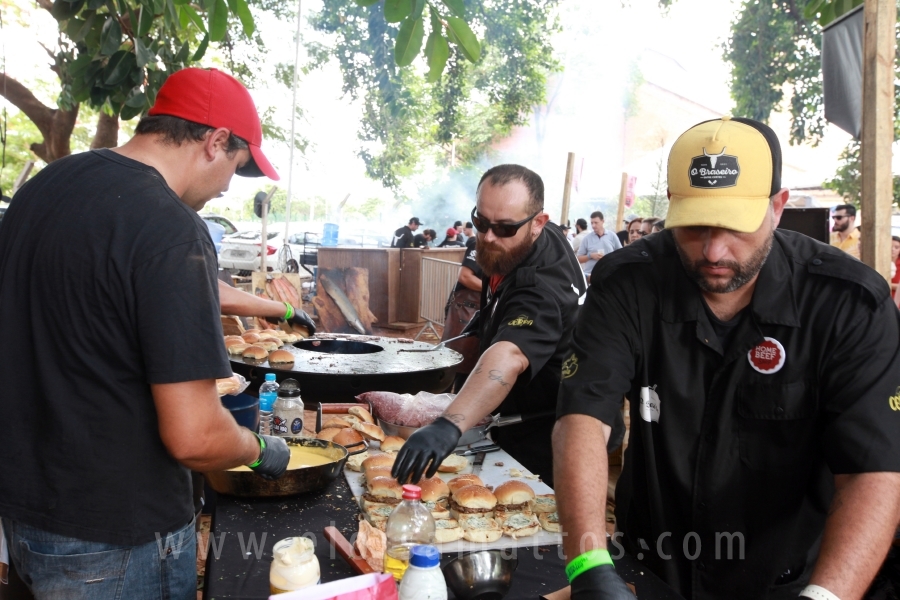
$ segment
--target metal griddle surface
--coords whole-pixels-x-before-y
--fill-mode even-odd
[[[329,375],[365,375],[400,374],[450,368],[460,363],[463,359],[461,354],[447,347],[431,352],[401,352],[402,349],[423,348],[433,347],[433,343],[401,341],[396,338],[360,335],[340,334],[321,334],[304,341],[321,341],[324,348],[336,341],[347,341],[365,345],[369,350],[378,348],[382,350],[361,354],[338,354],[312,351],[299,348],[292,344],[287,343],[281,348],[294,354],[295,361],[293,366],[281,364],[270,365],[267,360],[259,361],[246,360],[239,356],[229,356],[232,362],[288,373],[292,372],[301,373]]]

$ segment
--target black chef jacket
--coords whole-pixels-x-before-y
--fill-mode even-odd
[[[476,277],[481,278],[484,276],[481,268],[477,263],[476,259],[477,253],[475,244],[469,244],[467,243],[465,256],[461,264],[462,267],[466,267],[470,269]],[[458,292],[468,289],[461,282],[457,282],[456,287],[453,289]]]
[[[669,231],[650,236],[602,259],[595,270],[560,389],[558,414],[587,414],[611,425],[619,419],[623,393],[631,400],[631,435],[616,493],[617,528],[623,533],[620,542],[689,598],[795,598],[810,578],[834,491],[833,474],[900,470],[900,316],[882,276],[844,253],[797,233],[779,230],[757,281],[751,302],[726,348],[722,348],[709,321],[698,287],[686,276]],[[641,401],[641,385],[648,385],[647,395],[649,401]]]
[[[515,344],[529,360],[529,368],[519,376],[499,410],[502,415],[527,415],[555,410],[562,364],[569,352],[569,346],[579,307],[586,289],[583,272],[562,232],[555,224],[547,223],[527,256],[499,285],[495,294],[490,291],[489,278],[483,277],[479,339],[482,353],[495,343],[505,341]],[[551,415],[517,425],[494,429],[492,435],[504,449],[534,473],[540,474],[545,481],[552,482],[552,459],[550,435],[554,421]]]
[[[408,225],[398,228],[394,233],[391,245],[392,248],[409,248],[414,247],[414,234]]]

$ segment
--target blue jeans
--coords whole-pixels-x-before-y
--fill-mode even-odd
[[[193,520],[180,530],[173,533],[163,532],[157,534],[157,541],[138,546],[127,546],[86,541],[52,533],[3,518],[2,523],[9,548],[10,557],[19,575],[38,600],[196,600],[196,538]]]

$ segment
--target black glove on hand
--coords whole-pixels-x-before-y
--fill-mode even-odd
[[[293,315],[286,321],[293,326],[297,326],[306,328],[310,335],[314,335],[316,331],[316,326],[313,320],[306,312],[301,309],[292,307],[293,311]],[[276,324],[285,320],[283,317],[266,317],[266,321]]]
[[[616,572],[613,565],[605,564],[590,569],[577,576],[571,583],[571,600],[635,600],[636,596],[632,593],[623,580]]]
[[[286,472],[290,456],[290,449],[283,438],[275,436],[260,435],[259,437],[262,442],[260,454],[257,465],[250,467],[254,472],[263,478],[269,480],[274,480],[279,478]]]
[[[434,476],[440,463],[453,452],[462,434],[459,428],[450,421],[440,416],[437,420],[413,433],[402,447],[392,469],[392,474],[399,482],[405,483],[412,474],[412,482],[416,484],[422,477],[423,473],[428,477]]]

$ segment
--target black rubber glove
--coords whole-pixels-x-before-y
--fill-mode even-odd
[[[306,312],[301,309],[292,307],[294,312],[293,316],[286,321],[293,326],[297,326],[306,328],[310,335],[314,335],[316,331],[316,326],[313,320]],[[271,323],[276,324],[285,320],[285,319],[278,317],[266,317],[266,320]]]
[[[286,472],[290,456],[290,450],[284,439],[276,436],[260,435],[256,435],[262,441],[260,454],[257,466],[251,466],[252,470],[261,477],[268,480],[275,480],[281,477]]]
[[[437,420],[413,433],[403,445],[392,468],[392,476],[401,482],[406,482],[411,474],[413,483],[418,482],[422,477],[423,473],[430,478],[435,474],[442,461],[454,451],[462,434],[459,428],[450,421],[440,416]]]
[[[571,600],[635,600],[636,597],[627,586],[622,578],[617,574],[613,565],[606,564],[589,569],[576,577],[571,583]]]

